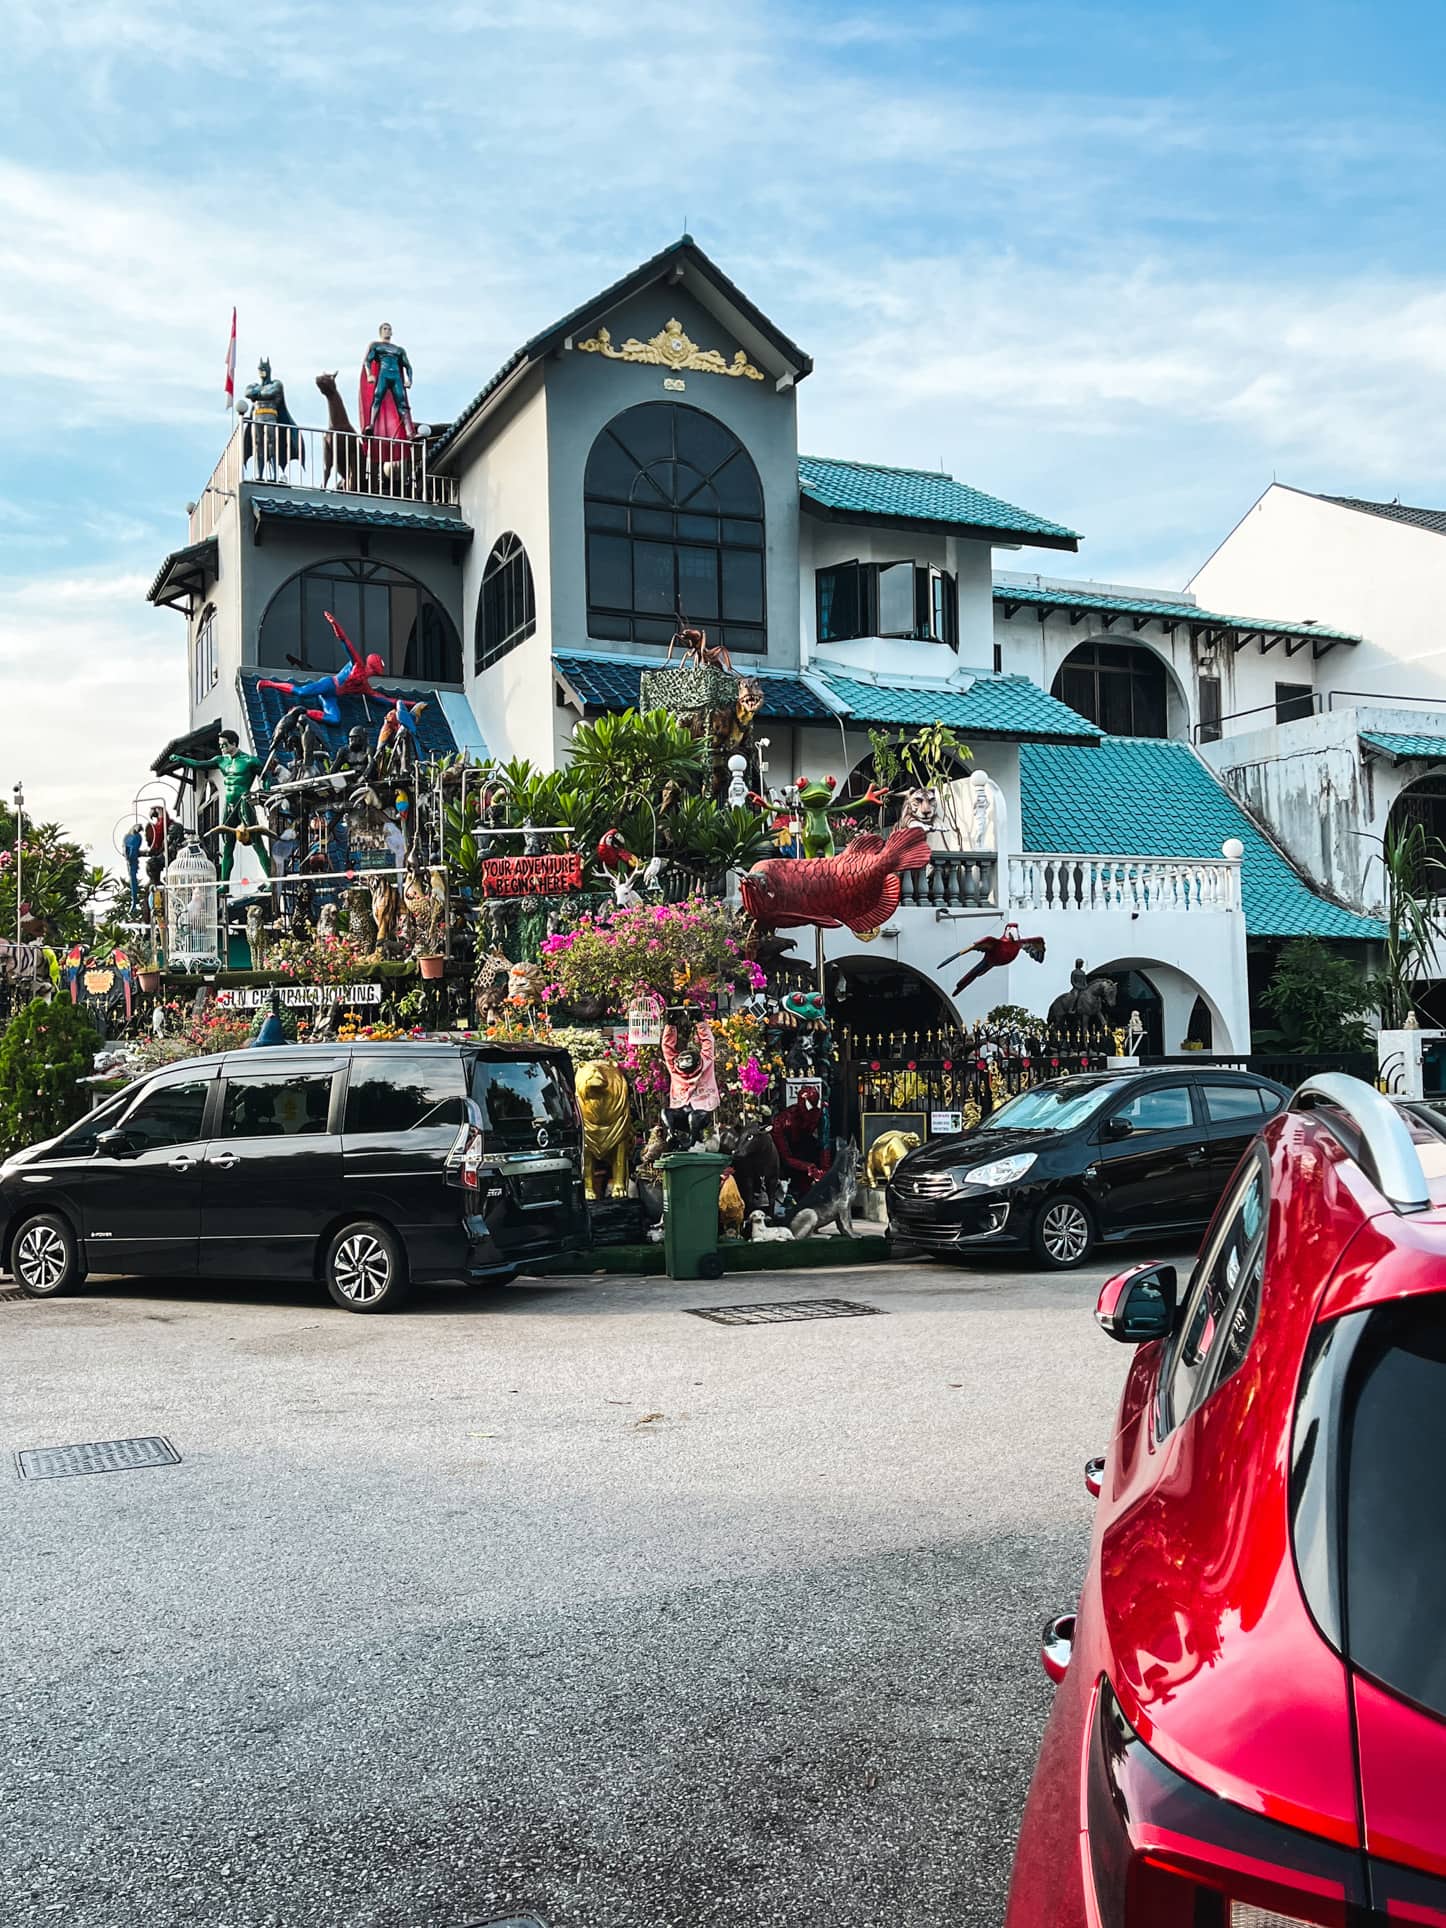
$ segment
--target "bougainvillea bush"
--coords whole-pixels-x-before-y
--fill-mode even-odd
[[[557,986],[554,994],[570,1002],[598,998],[619,1014],[637,998],[650,994],[666,1003],[702,985],[736,984],[759,990],[766,980],[758,967],[741,956],[741,926],[736,913],[720,900],[696,895],[676,904],[645,904],[583,913],[570,928],[546,937],[541,944],[542,962]]]

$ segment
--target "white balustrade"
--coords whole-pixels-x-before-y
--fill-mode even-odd
[[[1050,852],[1009,857],[1009,909],[1079,912],[1184,912],[1191,913],[1228,912],[1240,909],[1239,861],[1147,858]]]

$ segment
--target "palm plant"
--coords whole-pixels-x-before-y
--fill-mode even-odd
[[[1414,1009],[1414,985],[1431,974],[1432,954],[1443,933],[1442,901],[1434,888],[1446,873],[1446,845],[1420,822],[1405,826],[1389,826],[1381,842],[1385,932],[1382,961],[1372,986],[1379,1001],[1383,1029],[1400,1029]]]
[[[655,803],[669,782],[693,788],[700,781],[704,766],[704,744],[666,711],[637,712],[631,709],[579,724],[574,732],[568,775],[572,782],[617,805],[636,804],[641,797]]]

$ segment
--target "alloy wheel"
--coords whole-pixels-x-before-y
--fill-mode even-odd
[[[33,1291],[53,1291],[63,1279],[67,1267],[68,1255],[64,1240],[52,1225],[40,1223],[25,1228],[17,1241],[12,1258],[12,1266],[16,1279]]]
[[[1088,1247],[1090,1234],[1089,1222],[1083,1209],[1071,1199],[1054,1200],[1046,1209],[1041,1220],[1040,1239],[1047,1253],[1056,1264],[1070,1265],[1081,1261]]]
[[[366,1305],[374,1303],[383,1296],[391,1280],[391,1259],[384,1245],[371,1233],[350,1234],[337,1248],[333,1261],[333,1278],[337,1291],[352,1305]]]

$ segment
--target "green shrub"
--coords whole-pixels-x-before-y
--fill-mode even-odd
[[[53,1136],[81,1117],[91,1106],[91,1093],[80,1081],[91,1074],[100,1044],[99,1034],[87,1013],[64,997],[52,1002],[33,998],[11,1020],[0,1035],[0,1156],[8,1156],[18,1148]]]
[[[1280,952],[1270,981],[1261,995],[1261,1003],[1276,1021],[1277,1030],[1255,1029],[1255,1044],[1304,1054],[1353,1052],[1371,1049],[1371,1032],[1364,1018],[1375,1008],[1375,984],[1359,966],[1329,948],[1316,937],[1303,937],[1285,944]]]

